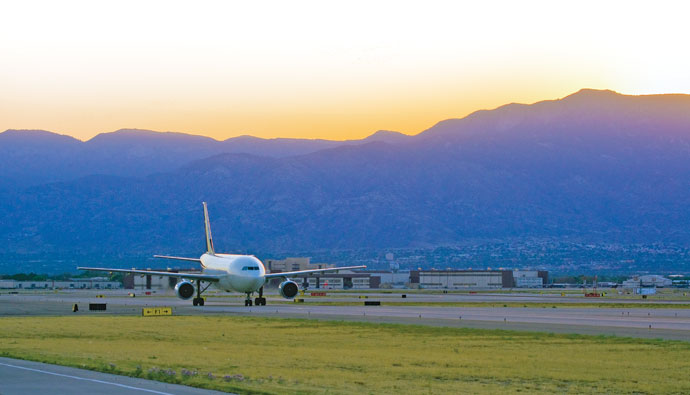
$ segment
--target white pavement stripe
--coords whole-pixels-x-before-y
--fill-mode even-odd
[[[117,383],[94,379],[92,379],[75,376],[57,373],[31,368],[13,365],[0,362],[0,365],[8,367],[20,369],[37,372],[43,373],[51,375],[57,376],[98,383],[116,386],[124,388],[146,392],[164,395],[173,395],[173,394],[137,387]]]

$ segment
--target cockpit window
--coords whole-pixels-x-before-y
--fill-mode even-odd
[[[246,266],[242,268],[243,271],[252,270],[260,270],[258,266]]]

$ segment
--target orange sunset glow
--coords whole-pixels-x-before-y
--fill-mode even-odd
[[[84,139],[125,127],[191,133],[222,139],[245,134],[266,138],[281,137],[344,139],[362,138],[382,128],[414,135],[443,119],[462,117],[474,111],[514,102],[526,103],[562,97],[583,88],[611,89],[625,94],[690,93],[690,59],[685,42],[690,35],[686,6],[679,2],[636,3],[615,1],[566,3],[545,1],[429,2],[230,2],[128,1],[113,3],[81,1],[53,2],[28,1],[2,4],[0,34],[0,129],[43,129]]]

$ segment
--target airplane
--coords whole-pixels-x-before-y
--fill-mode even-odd
[[[196,290],[196,295],[193,299],[193,306],[204,306],[204,299],[200,295],[212,285],[216,288],[229,292],[239,292],[246,293],[245,306],[252,306],[252,296],[255,291],[260,295],[253,301],[257,306],[266,304],[266,298],[262,296],[265,283],[274,278],[279,278],[283,279],[279,286],[279,293],[286,299],[293,299],[298,294],[298,284],[289,277],[308,275],[345,270],[366,268],[366,266],[353,266],[274,273],[267,273],[264,265],[259,259],[252,255],[241,255],[216,253],[214,248],[207,206],[206,202],[202,202],[203,206],[207,251],[198,258],[192,258],[162,255],[153,255],[157,258],[187,261],[199,263],[202,269],[201,273],[169,272],[148,270],[103,268],[93,267],[77,267],[78,270],[116,272],[174,277],[183,279],[174,287],[177,296],[184,300],[191,299]],[[208,283],[202,290],[202,282]],[[196,282],[196,288],[193,283]]]

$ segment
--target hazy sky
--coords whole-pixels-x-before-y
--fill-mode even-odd
[[[121,128],[139,128],[200,134],[222,139],[246,133],[260,137],[361,138],[381,128],[415,134],[441,120],[512,102],[531,102],[562,97],[584,87],[610,89],[629,94],[662,93],[690,93],[690,7],[681,2],[649,1],[476,1],[470,2],[328,1],[135,1],[0,1],[0,128],[45,129],[83,139]]]

